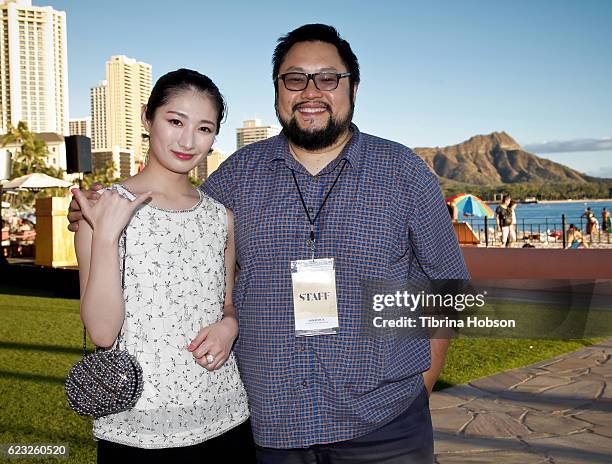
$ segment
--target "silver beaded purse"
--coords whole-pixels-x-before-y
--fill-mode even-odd
[[[86,331],[84,326],[83,351],[83,358],[72,367],[65,382],[65,389],[69,405],[76,412],[81,415],[97,418],[131,409],[141,396],[143,389],[143,376],[142,369],[136,358],[127,351],[119,349],[120,335],[114,348],[105,350],[97,348],[93,353],[87,354],[86,345]],[[125,250],[126,240],[124,232],[124,248],[121,285],[124,290],[125,264]]]

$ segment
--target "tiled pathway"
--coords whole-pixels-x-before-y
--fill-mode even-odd
[[[440,464],[463,463],[527,464],[534,463],[568,464],[581,463],[612,463],[612,343],[612,339],[598,344],[539,363],[490,376],[462,385],[458,385],[433,394],[430,401],[434,429],[436,462]]]

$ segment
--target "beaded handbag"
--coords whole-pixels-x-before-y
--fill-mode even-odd
[[[83,351],[83,358],[72,367],[65,382],[65,389],[69,405],[76,412],[81,415],[97,418],[131,409],[141,396],[143,388],[143,376],[142,369],[135,357],[127,351],[119,349],[120,336],[114,348],[106,350],[96,349],[93,353],[87,354],[86,345],[86,331],[84,326]],[[121,283],[124,290],[126,240],[124,232],[124,250]]]

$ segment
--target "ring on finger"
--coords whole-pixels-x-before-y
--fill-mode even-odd
[[[206,360],[208,364],[211,364],[215,362],[215,357],[213,355],[209,354],[206,356]]]

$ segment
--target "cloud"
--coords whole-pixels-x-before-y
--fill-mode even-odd
[[[602,167],[592,170],[589,174],[594,176],[597,177],[609,179],[612,179],[612,166],[602,166]]]
[[[578,139],[566,141],[549,141],[541,143],[529,144],[523,147],[526,151],[537,153],[556,153],[571,152],[594,151],[612,150],[612,138],[604,138],[600,139]]]

